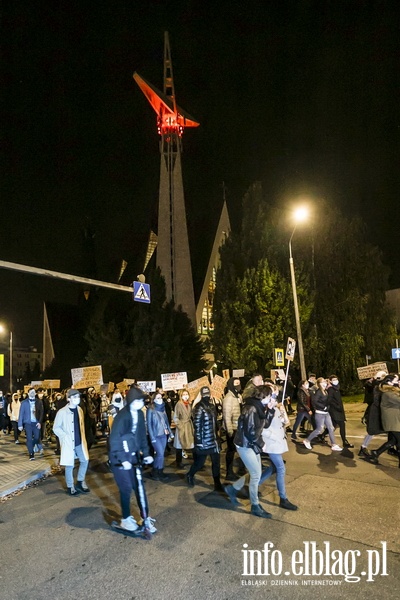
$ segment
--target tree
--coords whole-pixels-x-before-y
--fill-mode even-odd
[[[101,364],[103,368],[103,379],[117,382],[125,377],[146,380],[159,379],[161,373],[183,371],[188,371],[188,379],[197,378],[205,366],[203,345],[187,315],[171,301],[166,303],[164,281],[158,268],[150,274],[149,279],[151,286],[151,304],[145,305],[123,298],[111,298],[105,311],[88,329],[86,337],[90,349],[86,359],[86,364]]]

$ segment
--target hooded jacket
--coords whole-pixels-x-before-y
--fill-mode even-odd
[[[275,409],[266,409],[260,400],[255,398],[248,398],[243,407],[242,413],[238,421],[238,428],[234,440],[235,445],[240,447],[251,448],[259,455],[264,444],[262,437],[262,432],[264,428],[269,426],[275,413]]]
[[[128,461],[133,464],[137,464],[140,453],[144,454],[144,457],[149,456],[149,448],[147,440],[145,421],[142,409],[137,411],[138,421],[134,432],[132,431],[133,427],[133,421],[129,404],[119,411],[114,420],[109,439],[109,459],[112,466],[120,466],[124,461]]]
[[[232,436],[237,429],[238,425],[238,420],[241,414],[242,398],[241,394],[235,390],[234,383],[238,378],[231,377],[227,383],[227,392],[222,401],[224,426],[228,435]]]
[[[382,394],[380,407],[381,411],[382,425],[385,432],[400,432],[400,388],[391,385],[381,384],[379,387]]]

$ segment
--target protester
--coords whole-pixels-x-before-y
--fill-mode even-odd
[[[11,424],[14,435],[14,440],[15,444],[20,444],[19,439],[19,434],[18,423],[21,404],[19,394],[17,393],[12,394],[12,399],[8,406],[8,414]]]
[[[65,466],[65,477],[68,495],[74,496],[79,493],[87,493],[90,491],[85,481],[86,474],[89,462],[89,456],[85,432],[84,415],[82,410],[79,405],[81,400],[79,391],[74,389],[69,389],[67,393],[67,398],[68,404],[57,412],[54,423],[53,430],[60,440],[61,450],[60,465]],[[74,486],[74,480],[73,473],[76,457],[79,461],[79,467],[77,475],[77,482]]]
[[[43,448],[40,441],[40,435],[41,425],[43,418],[43,402],[36,397],[35,389],[32,386],[28,391],[28,398],[24,400],[21,404],[18,421],[18,427],[21,432],[25,428],[27,446],[30,460],[35,460],[34,447],[37,446],[39,450],[39,454],[43,454]]]
[[[379,385],[384,378],[388,375],[387,371],[379,370],[372,380],[368,380],[365,386],[364,402],[367,402],[367,407],[364,413],[362,420],[365,424],[367,429],[367,433],[361,445],[358,456],[368,460],[370,457],[369,453],[367,449],[374,436],[383,432],[381,420],[380,406],[381,394],[379,389]]]
[[[346,437],[346,417],[340,389],[339,380],[336,375],[331,375],[329,378],[329,385],[327,389],[328,394],[329,412],[334,428],[339,427],[340,436],[341,436],[343,447],[348,448],[354,448],[354,445],[349,442]]]
[[[252,397],[256,387],[257,387],[264,384],[263,376],[262,375],[258,373],[254,373],[252,377],[247,383],[244,389],[242,396],[244,402],[247,398]]]
[[[331,418],[328,411],[329,405],[329,398],[326,390],[328,383],[324,378],[321,377],[317,379],[317,390],[312,397],[312,402],[315,412],[316,429],[305,439],[302,441],[308,450],[312,450],[311,441],[320,435],[326,427],[328,431],[331,444],[331,450],[336,451],[342,451],[342,448],[336,444],[334,433],[334,429]]]
[[[132,490],[134,490],[144,526],[152,533],[158,531],[153,524],[155,520],[150,517],[148,511],[148,504],[142,476],[141,464],[151,464],[153,460],[149,453],[144,416],[142,410],[144,406],[144,393],[138,387],[131,387],[126,395],[127,405],[119,411],[115,417],[109,440],[109,459],[112,471],[119,490],[122,515],[120,526],[128,531],[133,532],[139,529],[139,525],[131,513],[130,502]]]
[[[271,422],[266,421],[268,427],[264,427],[262,433],[263,443],[264,441],[263,452],[268,453],[268,457],[271,462],[270,466],[262,472],[259,484],[260,485],[270,477],[274,473],[276,473],[276,484],[280,499],[280,507],[292,511],[297,510],[297,506],[293,504],[288,500],[286,495],[285,478],[286,469],[282,454],[289,451],[286,438],[286,427],[288,418],[283,405],[274,405],[274,400],[270,400],[267,407],[274,412]]]
[[[224,491],[220,479],[220,450],[217,433],[217,418],[215,406],[211,401],[211,392],[209,386],[203,386],[200,391],[200,400],[195,406],[193,410],[194,434],[195,441],[194,452],[194,462],[186,476],[189,486],[195,486],[194,474],[204,466],[207,456],[209,456],[212,462],[212,471],[214,482],[214,491]]]
[[[313,414],[311,406],[311,395],[309,391],[309,382],[306,380],[301,380],[298,385],[297,402],[297,413],[296,418],[291,436],[292,441],[297,439],[296,433],[299,426],[305,418],[308,422],[312,423],[312,416]]]
[[[398,452],[400,449],[400,388],[398,387],[399,377],[397,374],[388,374],[379,385],[379,390],[381,395],[380,406],[382,427],[383,431],[388,433],[388,440],[376,450],[371,450],[369,459],[372,463],[377,464],[379,456],[384,452],[396,446]],[[400,468],[400,460],[399,465]]]
[[[273,387],[268,385],[261,385],[253,389],[251,397],[246,399],[238,423],[238,427],[234,441],[239,455],[249,473],[232,484],[225,486],[225,491],[233,504],[238,505],[237,494],[249,480],[249,492],[251,504],[251,514],[263,518],[273,518],[260,504],[258,497],[258,489],[262,470],[261,459],[261,453],[264,445],[262,434],[264,427],[270,425],[275,413],[274,408],[277,402],[272,397]]]
[[[237,430],[239,416],[240,418],[242,403],[242,397],[240,393],[241,389],[240,378],[233,377],[228,380],[226,388],[227,392],[224,397],[222,402],[223,410],[223,420],[226,432],[227,449],[226,452],[226,481],[235,481],[237,478],[233,470],[233,463],[236,450],[236,447],[234,443],[234,438]]]
[[[172,434],[166,413],[164,401],[161,392],[156,392],[152,397],[146,413],[146,417],[147,429],[151,443],[153,447],[155,455],[151,477],[155,480],[166,482],[170,478],[163,473],[164,465],[164,455],[168,439]]]
[[[176,464],[179,469],[182,465],[183,451],[190,450],[194,448],[194,433],[193,422],[191,418],[192,409],[191,409],[189,392],[185,389],[179,391],[179,399],[175,406],[173,419],[175,426],[174,448],[176,449]]]

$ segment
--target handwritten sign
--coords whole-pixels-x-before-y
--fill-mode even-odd
[[[156,381],[138,381],[137,384],[140,388],[140,389],[148,394],[154,393],[156,390]]]
[[[388,373],[387,365],[383,362],[377,362],[366,366],[357,368],[358,376],[360,380],[364,379],[368,379],[374,377],[378,371],[382,370]]]
[[[72,384],[75,389],[80,389],[99,386],[103,384],[102,370],[102,366],[91,366],[89,367],[84,367],[73,369],[71,369]]]
[[[190,401],[193,402],[197,396],[202,386],[210,386],[209,381],[207,376],[204,376],[200,378],[192,381],[188,383],[186,387],[189,393],[190,397]]]
[[[165,391],[176,390],[184,388],[187,384],[187,372],[179,372],[176,373],[161,374],[162,388]]]
[[[212,383],[210,387],[211,392],[211,396],[215,398],[216,399],[220,399],[223,397],[225,388],[227,383],[227,380],[223,377],[220,376],[216,374],[213,379]]]

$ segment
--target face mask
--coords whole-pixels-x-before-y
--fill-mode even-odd
[[[131,404],[131,410],[135,410],[136,411],[140,410],[144,407],[144,403],[143,400],[134,400]]]
[[[335,385],[335,386],[339,384],[339,382],[336,378],[335,380],[332,380],[332,384]]]
[[[309,389],[309,385],[310,384],[306,383],[303,385],[304,389]]]
[[[61,400],[62,396],[57,396],[56,399],[57,401]]]
[[[77,407],[80,403],[80,397],[78,396],[74,396],[70,398],[70,403],[72,406],[73,407]]]
[[[29,392],[29,394],[28,395],[30,400],[34,400],[35,398],[35,392]]]
[[[268,404],[271,399],[271,397],[268,397],[261,400],[261,401],[264,406]]]
[[[39,393],[38,396],[39,399],[42,399],[44,395],[43,393]]]
[[[321,386],[324,390],[327,386],[327,383],[325,382],[321,382]]]
[[[277,399],[278,397],[278,393],[274,392],[273,391],[272,396],[271,394],[272,399]]]
[[[163,403],[163,401],[162,397],[157,397],[154,399],[154,403],[160,405],[164,404]]]
[[[184,402],[188,402],[189,401],[189,397],[188,395],[184,395],[183,397],[182,395],[182,399]]]
[[[241,390],[241,386],[234,386],[234,390],[239,393]]]

